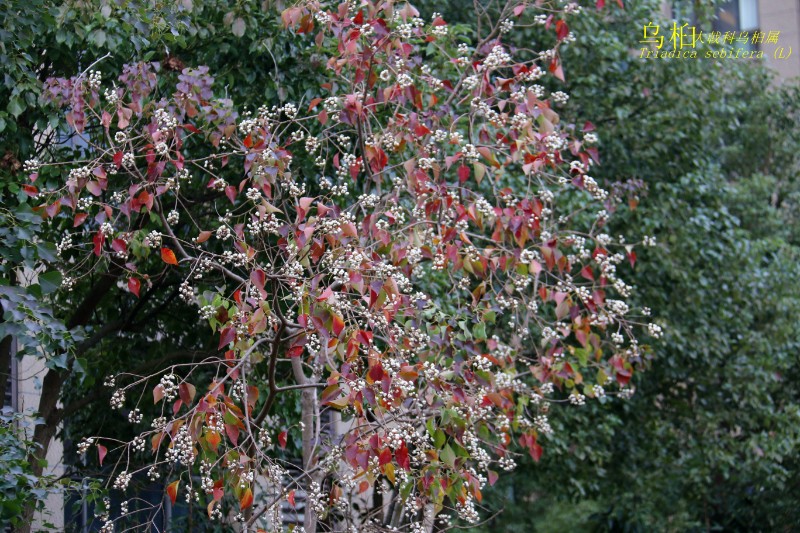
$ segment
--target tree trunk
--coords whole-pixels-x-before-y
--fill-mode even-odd
[[[310,488],[313,482],[320,483],[321,479],[319,474],[312,474],[311,470],[315,467],[316,435],[315,413],[317,407],[316,388],[302,388],[301,393],[302,446],[302,467],[307,481],[306,490],[306,505],[304,515],[304,529],[306,533],[316,533],[317,519],[313,507]],[[292,357],[292,363],[293,373],[298,385],[305,385],[309,383],[302,368],[302,360],[298,357]]]
[[[5,394],[6,394],[11,377],[10,372],[12,357],[13,340],[11,336],[6,336],[0,343],[0,409],[4,408]]]

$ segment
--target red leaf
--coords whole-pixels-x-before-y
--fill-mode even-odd
[[[561,40],[565,39],[569,34],[569,30],[567,24],[561,20],[556,21],[556,29],[557,39]]]
[[[113,155],[113,162],[119,170],[122,166],[123,154],[124,156],[123,152],[119,151]]]
[[[371,379],[375,382],[381,381],[383,377],[384,373],[381,364],[377,363],[369,370],[368,374]]]
[[[256,287],[260,289],[264,289],[266,279],[266,275],[264,271],[260,269],[255,269],[257,270],[252,271],[250,275],[250,279]]]
[[[99,196],[103,193],[99,183],[93,180],[86,183],[86,188],[91,194],[95,196]]]
[[[86,219],[89,215],[86,213],[76,213],[74,217],[73,226],[73,227],[77,227],[81,225]]]
[[[392,457],[392,453],[390,448],[386,448],[380,453],[379,458],[379,465],[381,466],[390,462],[391,462]]]
[[[161,250],[161,257],[164,262],[171,265],[177,266],[178,262],[174,252],[170,249],[164,246]]]
[[[282,449],[285,449],[287,444],[287,438],[288,436],[287,431],[283,430],[285,431],[280,432],[278,436],[278,438],[279,444]]]
[[[332,327],[334,335],[338,337],[343,330],[345,325],[344,320],[338,315],[333,315],[332,323]]]
[[[105,446],[98,444],[97,446],[98,452],[99,464],[102,466],[105,457],[106,457],[107,453],[107,449]]]
[[[555,77],[561,81],[565,81],[563,70],[559,59],[554,57],[549,66],[549,70]]]
[[[32,185],[23,185],[23,189],[26,193],[27,194],[32,197],[36,197],[38,194],[38,188]]]
[[[211,231],[201,231],[197,238],[196,239],[196,244],[200,244],[206,241],[211,237],[212,233]]]
[[[141,283],[139,279],[135,278],[128,278],[128,287],[131,293],[132,293],[138,298],[140,295],[140,289]]]
[[[104,234],[98,231],[93,238],[94,250],[94,254],[99,257],[101,253],[102,248],[105,238]]]
[[[230,185],[225,188],[225,193],[228,198],[231,202],[231,203],[235,203],[235,200],[237,195],[237,191],[236,187]]]
[[[165,394],[165,390],[163,386],[164,385],[159,384],[155,386],[153,390],[153,394],[154,404],[156,404],[164,398]]]
[[[148,210],[152,210],[154,199],[152,195],[147,191],[143,191],[138,195],[137,200],[141,205],[145,205],[148,209]]]
[[[492,486],[495,484],[499,476],[496,472],[489,470],[488,472],[487,470],[489,484]]]
[[[243,511],[248,508],[252,505],[253,501],[253,495],[252,491],[248,486],[243,493],[240,499],[240,507]]]
[[[166,490],[171,500],[172,504],[175,504],[177,496],[178,485],[181,480],[176,480],[168,485]]]
[[[55,203],[45,206],[45,210],[47,214],[50,218],[53,218],[60,212],[61,206],[60,202],[53,202]]]
[[[192,402],[195,396],[196,390],[193,384],[187,383],[181,383],[179,387],[179,394],[182,401],[188,405]]]
[[[397,461],[398,465],[406,470],[410,470],[410,461],[408,453],[408,450],[405,443],[395,452],[395,457]]]
[[[235,328],[229,326],[223,329],[220,336],[220,342],[218,348],[219,350],[229,345],[229,343],[234,342],[236,338],[236,332]]]
[[[366,346],[371,345],[373,337],[373,333],[369,331],[362,330],[358,330],[355,337],[357,341]]]
[[[127,248],[127,246],[124,240],[122,239],[113,239],[112,242],[112,246],[111,244],[112,250],[113,250],[117,252],[125,252]]]
[[[631,250],[628,254],[628,258],[632,268],[635,266],[636,261],[637,257],[635,252]]]
[[[212,449],[216,452],[221,441],[221,437],[219,433],[215,431],[211,431],[206,434],[206,441]]]
[[[461,165],[458,170],[459,182],[462,183],[466,182],[469,177],[470,173],[470,171],[469,167],[465,165]]]
[[[294,507],[296,506],[295,495],[295,490],[291,490],[288,495],[287,499],[291,506]]]
[[[225,430],[229,440],[233,443],[234,447],[238,445],[239,430],[237,426],[230,424],[225,424]]]
[[[543,448],[538,443],[534,442],[529,446],[529,452],[531,456],[535,462],[539,462],[543,452]]]

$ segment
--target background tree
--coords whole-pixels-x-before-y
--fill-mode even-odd
[[[500,481],[498,490],[514,499],[488,527],[514,531],[554,531],[582,527],[592,530],[789,530],[798,521],[796,488],[797,406],[798,335],[797,244],[797,87],[770,88],[771,78],[760,64],[732,61],[644,61],[632,56],[643,26],[660,7],[655,2],[626,2],[626,9],[587,14],[571,25],[585,37],[564,50],[572,111],[596,118],[602,159],[594,174],[605,180],[641,180],[648,189],[635,211],[615,216],[615,229],[627,234],[635,227],[656,235],[662,245],[648,252],[636,267],[637,303],[663,311],[668,327],[652,368],[637,381],[637,393],[627,404],[586,407],[583,412],[555,409],[552,416],[553,435],[548,441],[550,452],[538,465],[526,465],[517,476]],[[594,417],[599,407],[611,412],[597,424]]]

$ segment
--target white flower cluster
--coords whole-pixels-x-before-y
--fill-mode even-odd
[[[195,460],[196,454],[193,441],[189,433],[187,426],[183,425],[178,431],[172,441],[171,446],[166,453],[166,459],[169,461],[176,461],[185,466],[191,466]]]
[[[585,395],[574,392],[569,395],[569,403],[573,405],[581,406],[585,405]]]
[[[125,391],[121,389],[117,389],[112,395],[110,402],[112,409],[120,409],[123,407],[125,400]]]
[[[23,167],[23,171],[26,173],[37,173],[41,166],[41,162],[36,158],[32,158],[24,162]]]
[[[663,329],[658,325],[654,323],[650,323],[647,327],[648,328],[648,332],[652,337],[657,339],[663,336]]]
[[[160,108],[155,110],[154,114],[158,128],[159,128],[159,132],[164,133],[171,130],[175,129],[178,125],[178,121],[176,117],[172,116],[166,109]]]
[[[117,477],[114,482],[113,487],[120,490],[126,490],[132,478],[132,474],[130,474],[126,471],[122,471]]]
[[[177,381],[178,379],[176,375],[172,373],[162,376],[159,384],[163,389],[164,396],[167,401],[173,401],[177,396],[179,387]]]
[[[141,413],[140,409],[136,408],[132,410],[131,410],[128,415],[128,421],[133,424],[139,423],[141,422],[143,418],[143,414]]]
[[[150,248],[151,247],[156,248],[161,247],[162,239],[162,234],[156,230],[153,230],[145,236],[142,242],[143,246]]]
[[[585,189],[597,200],[601,201],[605,200],[608,196],[608,192],[600,187],[599,186],[594,178],[587,176],[583,176],[584,185]]]
[[[56,246],[56,251],[58,256],[60,256],[67,250],[72,247],[73,243],[71,234],[66,234],[62,239]]]
[[[106,89],[104,92],[104,96],[110,105],[115,106],[119,101],[119,94],[116,88]]]
[[[179,294],[182,300],[188,303],[193,303],[195,299],[195,294],[193,288],[188,281],[184,280],[181,284],[179,288]]]
[[[535,416],[533,422],[534,425],[539,432],[545,435],[549,435],[553,433],[553,430],[549,422],[548,417],[544,414],[540,414]]]
[[[87,438],[83,438],[79,444],[77,445],[77,449],[79,454],[83,454],[87,452],[90,447],[94,444],[94,438],[89,437]]]
[[[555,102],[562,105],[566,104],[569,99],[569,95],[565,93],[562,91],[556,91],[551,94],[551,96]]]
[[[495,45],[483,62],[482,67],[486,69],[491,69],[500,67],[510,62],[512,58],[500,45]]]
[[[474,506],[474,502],[472,498],[466,498],[463,502],[459,501],[456,506],[456,510],[460,518],[471,524],[477,523],[479,519],[479,514]]]
[[[89,71],[89,75],[86,81],[87,84],[90,89],[96,90],[100,88],[102,81],[102,76],[100,72],[95,70]]]

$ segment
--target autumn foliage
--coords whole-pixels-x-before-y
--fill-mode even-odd
[[[281,505],[295,506],[296,489],[306,493],[305,530],[389,527],[430,532],[435,520],[475,522],[483,486],[514,467],[516,453],[529,453],[537,462],[546,449],[550,402],[582,403],[630,393],[627,383],[648,352],[636,339],[641,326],[656,337],[661,330],[625,303],[631,291],[620,272],[635,265],[634,245],[603,232],[620,198],[601,187],[588,173],[599,160],[593,124],[565,124],[557,113],[569,96],[547,89],[565,78],[558,47],[570,41],[569,18],[581,10],[575,6],[557,9],[548,2],[510,3],[500,10],[497,23],[472,45],[453,33],[439,14],[424,22],[410,4],[364,1],[329,5],[310,1],[285,10],[282,21],[327,54],[328,80],[310,100],[244,111],[216,96],[213,74],[203,67],[183,69],[170,96],[154,93],[156,77],[172,75],[153,62],[128,65],[113,87],[92,73],[48,81],[47,99],[64,109],[74,130],[86,140],[87,159],[67,162],[63,183],[44,188],[33,171],[27,191],[41,201],[41,216],[72,221],[62,254],[66,288],[78,278],[103,269],[124,269],[131,298],[144,298],[158,276],[181,275],[180,297],[193,304],[212,330],[219,355],[143,376],[122,372],[108,381],[114,392],[111,405],[138,423],[149,402],[161,411],[131,443],[106,442],[109,454],[121,458],[111,486],[124,491],[137,470],[164,481],[171,501],[184,497],[201,503],[210,518],[270,529],[280,523]],[[539,24],[553,40],[539,53],[512,50],[502,39],[517,24]],[[394,502],[394,512],[355,513],[351,502],[379,494]],[[279,405],[301,405],[297,420],[275,417]],[[283,459],[296,452],[300,474],[292,474]]]

